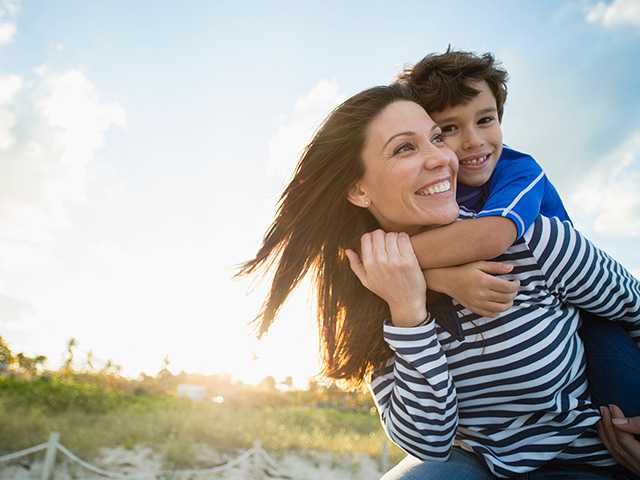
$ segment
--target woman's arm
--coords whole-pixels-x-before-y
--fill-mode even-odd
[[[526,232],[524,237],[544,276],[549,289],[563,301],[607,319],[622,322],[636,342],[640,345],[640,282],[634,277],[620,264],[594,245],[568,222],[563,222],[556,218],[538,217],[533,226]]]
[[[389,325],[384,326],[385,339],[394,352],[394,357],[385,370],[375,375],[370,386],[381,418],[381,422],[388,436],[405,451],[423,460],[446,460],[450,453],[458,423],[457,397],[444,353],[436,336],[435,322],[428,320],[426,324],[410,328],[400,328]]]
[[[363,285],[386,301],[390,308],[392,319],[384,325],[384,337],[395,355],[383,372],[377,372],[371,386],[384,428],[390,438],[408,452],[421,458],[443,460],[447,458],[454,439],[458,421],[456,394],[443,350],[437,338],[435,322],[428,316],[426,309],[425,281],[406,234],[387,233],[379,230],[363,235],[361,241],[361,258],[353,251],[347,249],[347,255],[352,269]]]

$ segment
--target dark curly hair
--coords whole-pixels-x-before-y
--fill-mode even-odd
[[[415,90],[420,99],[420,103],[427,112],[439,112],[447,108],[467,103],[480,92],[469,85],[469,81],[486,81],[496,100],[498,116],[502,121],[503,110],[507,95],[507,86],[508,74],[495,59],[491,53],[485,53],[480,55],[470,52],[454,50],[449,47],[445,53],[439,54],[429,54],[413,66],[406,68],[398,75],[397,80],[408,85]]]

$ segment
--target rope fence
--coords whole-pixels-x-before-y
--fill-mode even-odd
[[[137,475],[126,475],[97,467],[80,458],[59,442],[60,436],[58,432],[52,432],[48,442],[0,457],[0,464],[7,463],[45,450],[45,458],[41,472],[40,480],[52,480],[56,461],[56,455],[59,451],[72,463],[78,464],[85,469],[105,478],[121,480],[156,480],[160,478],[197,478],[202,475],[208,475],[227,472],[235,468],[241,468],[249,474],[251,479],[259,480],[264,479],[278,479],[291,480],[291,477],[280,472],[276,463],[262,447],[260,442],[256,441],[251,449],[247,450],[234,459],[214,467],[202,469],[178,470],[167,470],[149,474]]]

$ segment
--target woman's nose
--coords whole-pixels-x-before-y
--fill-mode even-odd
[[[450,156],[446,154],[448,153],[446,148],[442,148],[432,145],[432,147],[425,153],[424,158],[424,165],[425,169],[432,169],[448,165],[450,162]]]

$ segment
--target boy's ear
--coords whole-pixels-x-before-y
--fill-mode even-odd
[[[365,191],[362,188],[359,182],[356,182],[350,189],[347,195],[347,198],[349,202],[356,206],[364,208],[368,208],[371,202],[369,197]]]

